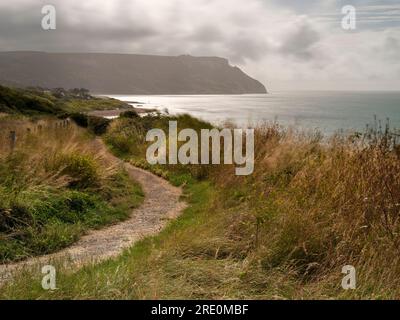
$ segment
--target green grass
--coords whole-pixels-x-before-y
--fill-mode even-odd
[[[175,238],[182,236],[182,230],[194,230],[199,224],[205,222],[198,219],[210,207],[213,191],[212,186],[206,182],[189,184],[185,188],[184,196],[190,205],[179,218],[169,223],[167,227],[156,236],[148,237],[134,245],[131,249],[127,250],[119,257],[97,265],[85,267],[75,273],[71,273],[59,266],[57,286],[59,290],[52,292],[44,292],[40,285],[40,279],[39,274],[31,273],[26,273],[10,284],[0,290],[0,299],[34,299],[38,298],[47,299],[109,299],[118,298],[127,299],[156,298],[154,289],[151,285],[157,285],[156,279],[151,279],[151,272],[165,259],[154,261],[154,252],[164,252],[168,250],[171,255],[179,249],[170,250],[174,245]]]
[[[400,263],[398,252],[400,226],[398,222],[400,191],[400,150],[395,133],[370,131],[358,136],[337,136],[322,142],[320,135],[297,134],[274,125],[256,130],[256,163],[254,175],[246,177],[236,177],[232,166],[149,166],[144,159],[145,145],[130,145],[129,137],[134,136],[137,142],[143,139],[142,132],[155,127],[164,128],[171,117],[157,116],[131,120],[124,119],[113,122],[105,138],[115,152],[134,164],[168,179],[173,185],[183,185],[184,199],[190,204],[184,213],[156,236],[144,239],[118,257],[97,265],[89,266],[73,273],[58,266],[58,291],[46,292],[40,287],[41,273],[26,273],[14,282],[1,289],[0,298],[67,299],[308,299],[395,299],[399,297]],[[357,289],[346,291],[341,288],[342,266],[355,265],[357,273]],[[182,127],[200,128],[207,125],[188,116],[179,117]],[[124,143],[113,143],[115,137],[120,137]]]
[[[0,86],[0,113],[16,114],[33,116],[48,115],[63,115],[73,113],[81,113],[96,110],[108,110],[129,108],[130,106],[123,102],[115,99],[104,97],[96,97],[90,96],[87,92],[83,97],[72,90],[68,91],[64,89],[61,97],[56,90],[46,90],[38,88],[33,88],[25,89]]]
[[[74,273],[65,269],[62,265],[55,263],[57,270],[57,291],[46,291],[41,288],[41,270],[26,272],[0,290],[0,299],[218,299],[233,298],[240,299],[251,298],[255,299],[290,298],[294,297],[299,284],[292,275],[284,270],[275,270],[267,273],[258,265],[247,260],[248,244],[244,241],[236,241],[227,237],[228,233],[221,230],[240,217],[240,213],[218,207],[218,192],[213,185],[206,181],[201,182],[182,176],[171,174],[173,181],[186,181],[183,198],[188,202],[189,206],[180,217],[169,223],[167,227],[156,236],[148,237],[137,243],[118,257],[96,265],[87,266]]]
[[[4,262],[20,260],[28,257],[55,252],[77,241],[87,230],[97,228],[124,220],[129,217],[131,210],[139,205],[144,197],[139,185],[131,181],[125,172],[121,171],[111,176],[97,192],[92,189],[75,189],[80,185],[76,185],[71,189],[58,189],[47,186],[28,190],[21,192],[7,204],[8,199],[4,199],[4,193],[0,192],[3,197],[0,211],[9,213],[1,215],[3,219],[0,234],[1,239],[0,248],[0,261]]]
[[[93,98],[89,100],[77,99],[72,99],[63,101],[63,110],[68,113],[81,112],[87,112],[97,110],[105,110],[122,109],[130,107],[123,102],[115,99],[107,98]]]
[[[53,96],[33,91],[20,89],[14,89],[2,86],[0,86],[0,112],[9,113],[22,113],[26,115],[47,114],[54,114],[58,113],[62,111],[60,107],[56,105],[55,100],[56,100]]]
[[[140,186],[129,178],[127,172],[104,154],[104,150],[94,137],[86,131],[72,125],[68,128],[54,127],[55,119],[40,120],[42,130],[33,130],[36,126],[35,122],[25,119],[1,118],[0,123],[0,161],[0,263],[22,260],[29,257],[55,252],[73,243],[89,230],[112,224],[128,218],[133,208],[138,206],[143,201],[143,193]],[[15,149],[11,152],[7,138],[10,130],[15,130],[17,137]]]

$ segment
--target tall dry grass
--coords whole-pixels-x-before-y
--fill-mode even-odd
[[[136,158],[144,156],[143,151],[123,149],[135,158],[134,163],[179,183],[189,182],[190,178],[214,181],[217,190],[209,213],[204,213],[206,225],[188,229],[187,237],[182,234],[182,239],[173,241],[171,245],[180,249],[179,254],[188,258],[208,260],[212,257],[224,257],[238,261],[246,261],[247,267],[242,272],[247,275],[244,280],[254,284],[253,288],[246,288],[264,296],[254,288],[262,288],[269,274],[281,273],[283,279],[290,278],[302,288],[308,288],[313,296],[400,297],[400,261],[399,257],[400,225],[400,161],[399,132],[382,126],[376,121],[374,125],[368,127],[364,133],[340,133],[328,138],[317,132],[309,132],[281,127],[275,123],[262,125],[255,130],[255,173],[246,177],[237,177],[234,173],[234,166],[225,165],[213,166],[150,166]],[[358,290],[345,292],[341,287],[341,268],[346,265],[355,265],[358,275]],[[130,137],[126,133],[129,128],[122,120],[113,124],[113,136]],[[177,119],[181,128],[192,127],[194,120],[187,116]],[[169,117],[152,119],[152,127],[165,128]],[[194,128],[208,128],[209,124],[196,122]],[[222,273],[218,278],[227,282],[231,275]],[[305,292],[296,292],[293,296],[304,297]],[[283,282],[274,286],[284,288],[288,284]],[[141,132],[131,134],[141,138]],[[193,232],[201,236],[193,238]]]
[[[398,132],[371,126],[365,134],[337,135],[328,139],[317,133],[306,133],[282,128],[276,124],[268,124],[256,129],[255,150],[255,172],[249,176],[239,177],[234,175],[234,166],[156,166],[142,165],[147,169],[159,171],[174,183],[183,185],[189,205],[182,216],[168,226],[160,235],[146,239],[115,260],[63,277],[62,289],[44,296],[51,298],[70,298],[174,299],[178,298],[213,299],[271,299],[342,298],[393,299],[400,298],[399,220],[400,214],[400,153]],[[135,162],[145,163],[142,147],[132,149],[130,137],[136,135],[136,141],[143,141],[143,128],[154,127],[166,128],[168,118],[148,118],[142,121],[115,121],[106,137],[114,148],[126,157],[131,156]],[[354,265],[357,273],[356,290],[345,291],[341,286],[342,268],[346,265]],[[24,297],[28,281],[22,281],[9,291],[9,296]],[[187,116],[179,119],[183,127],[189,127],[194,120]],[[38,287],[30,297],[43,297],[43,291]],[[197,128],[210,125],[197,122]],[[115,136],[119,142],[113,143]]]
[[[363,133],[339,133],[332,137],[324,137],[318,132],[309,132],[284,128],[274,123],[258,127],[255,132],[255,173],[246,177],[234,176],[234,166],[225,165],[213,166],[161,166],[151,167],[137,160],[133,162],[168,178],[173,182],[190,182],[190,178],[213,181],[216,188],[210,204],[205,205],[208,211],[198,215],[195,225],[179,231],[177,236],[165,245],[160,251],[170,257],[160,265],[191,263],[214,273],[217,281],[241,283],[232,289],[224,286],[215,289],[208,281],[198,282],[199,286],[215,292],[215,297],[229,290],[229,297],[267,297],[276,296],[296,298],[354,297],[371,298],[400,298],[400,245],[400,136],[398,131],[382,126],[377,122]],[[342,268],[346,265],[353,265],[357,272],[357,290],[346,291],[341,288]],[[183,117],[179,119],[181,128],[189,127],[192,120]],[[213,261],[223,261],[224,268],[220,272],[213,269]],[[154,270],[151,274],[156,277],[170,277],[168,272],[162,275]],[[234,274],[224,271],[236,267],[240,280]],[[171,289],[176,295],[190,288]],[[208,124],[198,123],[195,128],[207,128]],[[185,269],[188,278],[194,272]],[[115,134],[122,129],[115,126]],[[163,123],[156,123],[162,129]],[[137,158],[137,151],[131,155]],[[116,122],[124,128],[124,123]]]
[[[80,156],[83,160],[86,157],[89,162],[91,161],[96,172],[92,172],[97,180],[105,179],[114,173],[117,167],[107,158],[105,148],[84,130],[71,123],[64,126],[62,122],[54,120],[44,120],[34,121],[26,119],[0,119],[0,159],[3,163],[8,161],[14,163],[16,169],[20,172],[25,175],[24,181],[28,184],[35,185],[42,183],[61,187],[70,182],[72,177],[65,174],[68,169],[68,160],[78,162]],[[10,131],[16,132],[16,137],[15,149],[11,151]],[[101,170],[97,167],[101,166]]]
[[[97,227],[129,217],[130,209],[124,207],[139,202],[138,187],[133,185],[117,163],[110,157],[102,144],[85,130],[72,124],[65,126],[63,122],[53,119],[34,121],[27,119],[13,119],[7,118],[0,119],[0,240],[0,261],[18,260],[32,255],[51,252],[61,248],[75,241],[90,227]],[[11,147],[10,131],[16,132],[15,148]]]
[[[386,128],[385,130],[369,129],[363,134],[339,135],[323,140],[319,134],[307,134],[282,129],[275,125],[258,128],[256,132],[256,165],[254,174],[250,177],[233,177],[231,168],[226,168],[215,174],[215,181],[223,191],[218,206],[223,209],[236,207],[242,212],[231,221],[226,236],[232,239],[242,239],[237,243],[240,250],[253,259],[260,268],[260,272],[270,272],[274,270],[285,270],[300,281],[315,285],[317,292],[324,283],[334,292],[362,297],[400,297],[400,178],[400,157],[399,134]],[[354,265],[358,273],[359,290],[346,292],[340,288],[341,268],[346,265]]]

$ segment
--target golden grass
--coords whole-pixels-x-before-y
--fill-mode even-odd
[[[327,141],[320,141],[319,135],[300,135],[270,127],[257,129],[256,168],[254,174],[247,178],[233,177],[228,169],[220,173],[215,179],[223,194],[236,194],[236,198],[223,196],[218,205],[222,208],[239,206],[242,213],[239,218],[231,222],[230,237],[244,238],[250,241],[251,248],[248,253],[260,268],[260,272],[270,272],[277,269],[292,270],[298,280],[317,287],[328,284],[331,291],[314,293],[329,295],[336,291],[341,296],[366,297],[399,297],[400,271],[400,155],[396,133],[382,132],[370,132],[363,136],[359,135],[350,137],[336,136]],[[346,265],[353,265],[359,274],[358,290],[346,292],[340,288],[341,268]]]
[[[130,180],[120,164],[111,157],[100,141],[87,131],[71,124],[67,126],[65,122],[54,119],[35,121],[22,118],[2,118],[0,124],[0,263],[21,259],[40,254],[44,254],[56,251],[76,241],[90,228],[96,228],[125,219],[130,215],[131,209],[141,202],[142,196],[139,185]],[[16,132],[15,148],[11,148],[10,132]]]
[[[5,161],[8,157],[15,156],[23,156],[26,173],[30,172],[31,178],[35,181],[40,180],[50,182],[52,178],[60,177],[63,170],[61,158],[67,155],[89,155],[101,168],[98,172],[101,179],[105,179],[111,176],[116,170],[116,165],[110,161],[106,157],[104,148],[85,130],[78,127],[72,123],[64,124],[63,120],[57,120],[51,119],[34,121],[22,118],[18,119],[12,119],[4,118],[0,120],[0,161]],[[15,149],[11,151],[10,131],[16,132],[16,137]],[[57,168],[57,173],[53,170]]]
[[[203,166],[206,172],[200,176],[207,178],[215,184],[215,193],[199,214],[192,225],[180,229],[149,257],[146,280],[157,278],[156,283],[165,283],[157,287],[158,297],[233,298],[400,298],[400,174],[400,152],[398,132],[387,129],[368,129],[365,134],[339,135],[324,139],[319,132],[300,132],[273,124],[256,128],[255,152],[255,172],[247,177],[235,177],[233,166]],[[341,288],[342,268],[346,265],[353,265],[357,272],[357,290],[346,291]],[[194,280],[199,289],[181,283],[202,271],[215,275],[216,283],[206,277]],[[167,166],[167,176],[185,172],[184,166]],[[198,166],[186,166],[186,171],[192,174],[202,170]],[[149,298],[149,293],[144,289],[142,297]]]
[[[100,265],[86,268],[72,275],[61,275],[59,291],[49,294],[40,289],[39,282],[26,292],[27,280],[22,280],[9,288],[3,296],[7,297],[161,299],[189,298],[200,299],[342,299],[400,299],[400,293],[400,203],[400,152],[397,132],[373,130],[363,135],[337,136],[323,140],[318,133],[308,134],[283,129],[276,125],[267,125],[256,130],[256,164],[254,174],[246,177],[234,176],[234,166],[207,166],[200,182],[186,178],[195,171],[192,167],[164,168],[172,181],[187,181],[185,198],[191,203],[183,215],[158,236],[144,240],[120,257]],[[343,265],[354,265],[357,273],[356,290],[345,291],[341,286]],[[122,129],[114,126],[114,135]]]

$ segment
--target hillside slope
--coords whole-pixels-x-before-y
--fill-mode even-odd
[[[60,88],[53,89],[37,88],[23,88],[7,87],[0,85],[0,113],[17,114],[29,115],[48,114],[58,115],[79,112],[86,112],[94,110],[105,110],[122,109],[131,108],[128,104],[115,99],[104,97],[97,97],[91,96],[87,90],[78,88],[67,90]]]
[[[95,93],[132,94],[229,94],[266,93],[265,87],[258,81],[250,77],[238,68],[231,66],[226,59],[214,57],[203,57],[181,56],[176,57],[120,54],[80,53],[11,52],[0,52],[0,83],[16,83],[22,86],[38,86],[51,88],[60,87],[68,89],[79,87],[86,88]]]

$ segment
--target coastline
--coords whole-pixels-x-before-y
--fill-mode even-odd
[[[88,112],[87,114],[93,116],[108,118],[115,118],[120,116],[120,114],[131,109],[115,109],[111,110],[96,110]],[[148,109],[142,108],[132,107],[132,110],[136,111],[139,115],[143,115],[157,111],[154,109]]]

